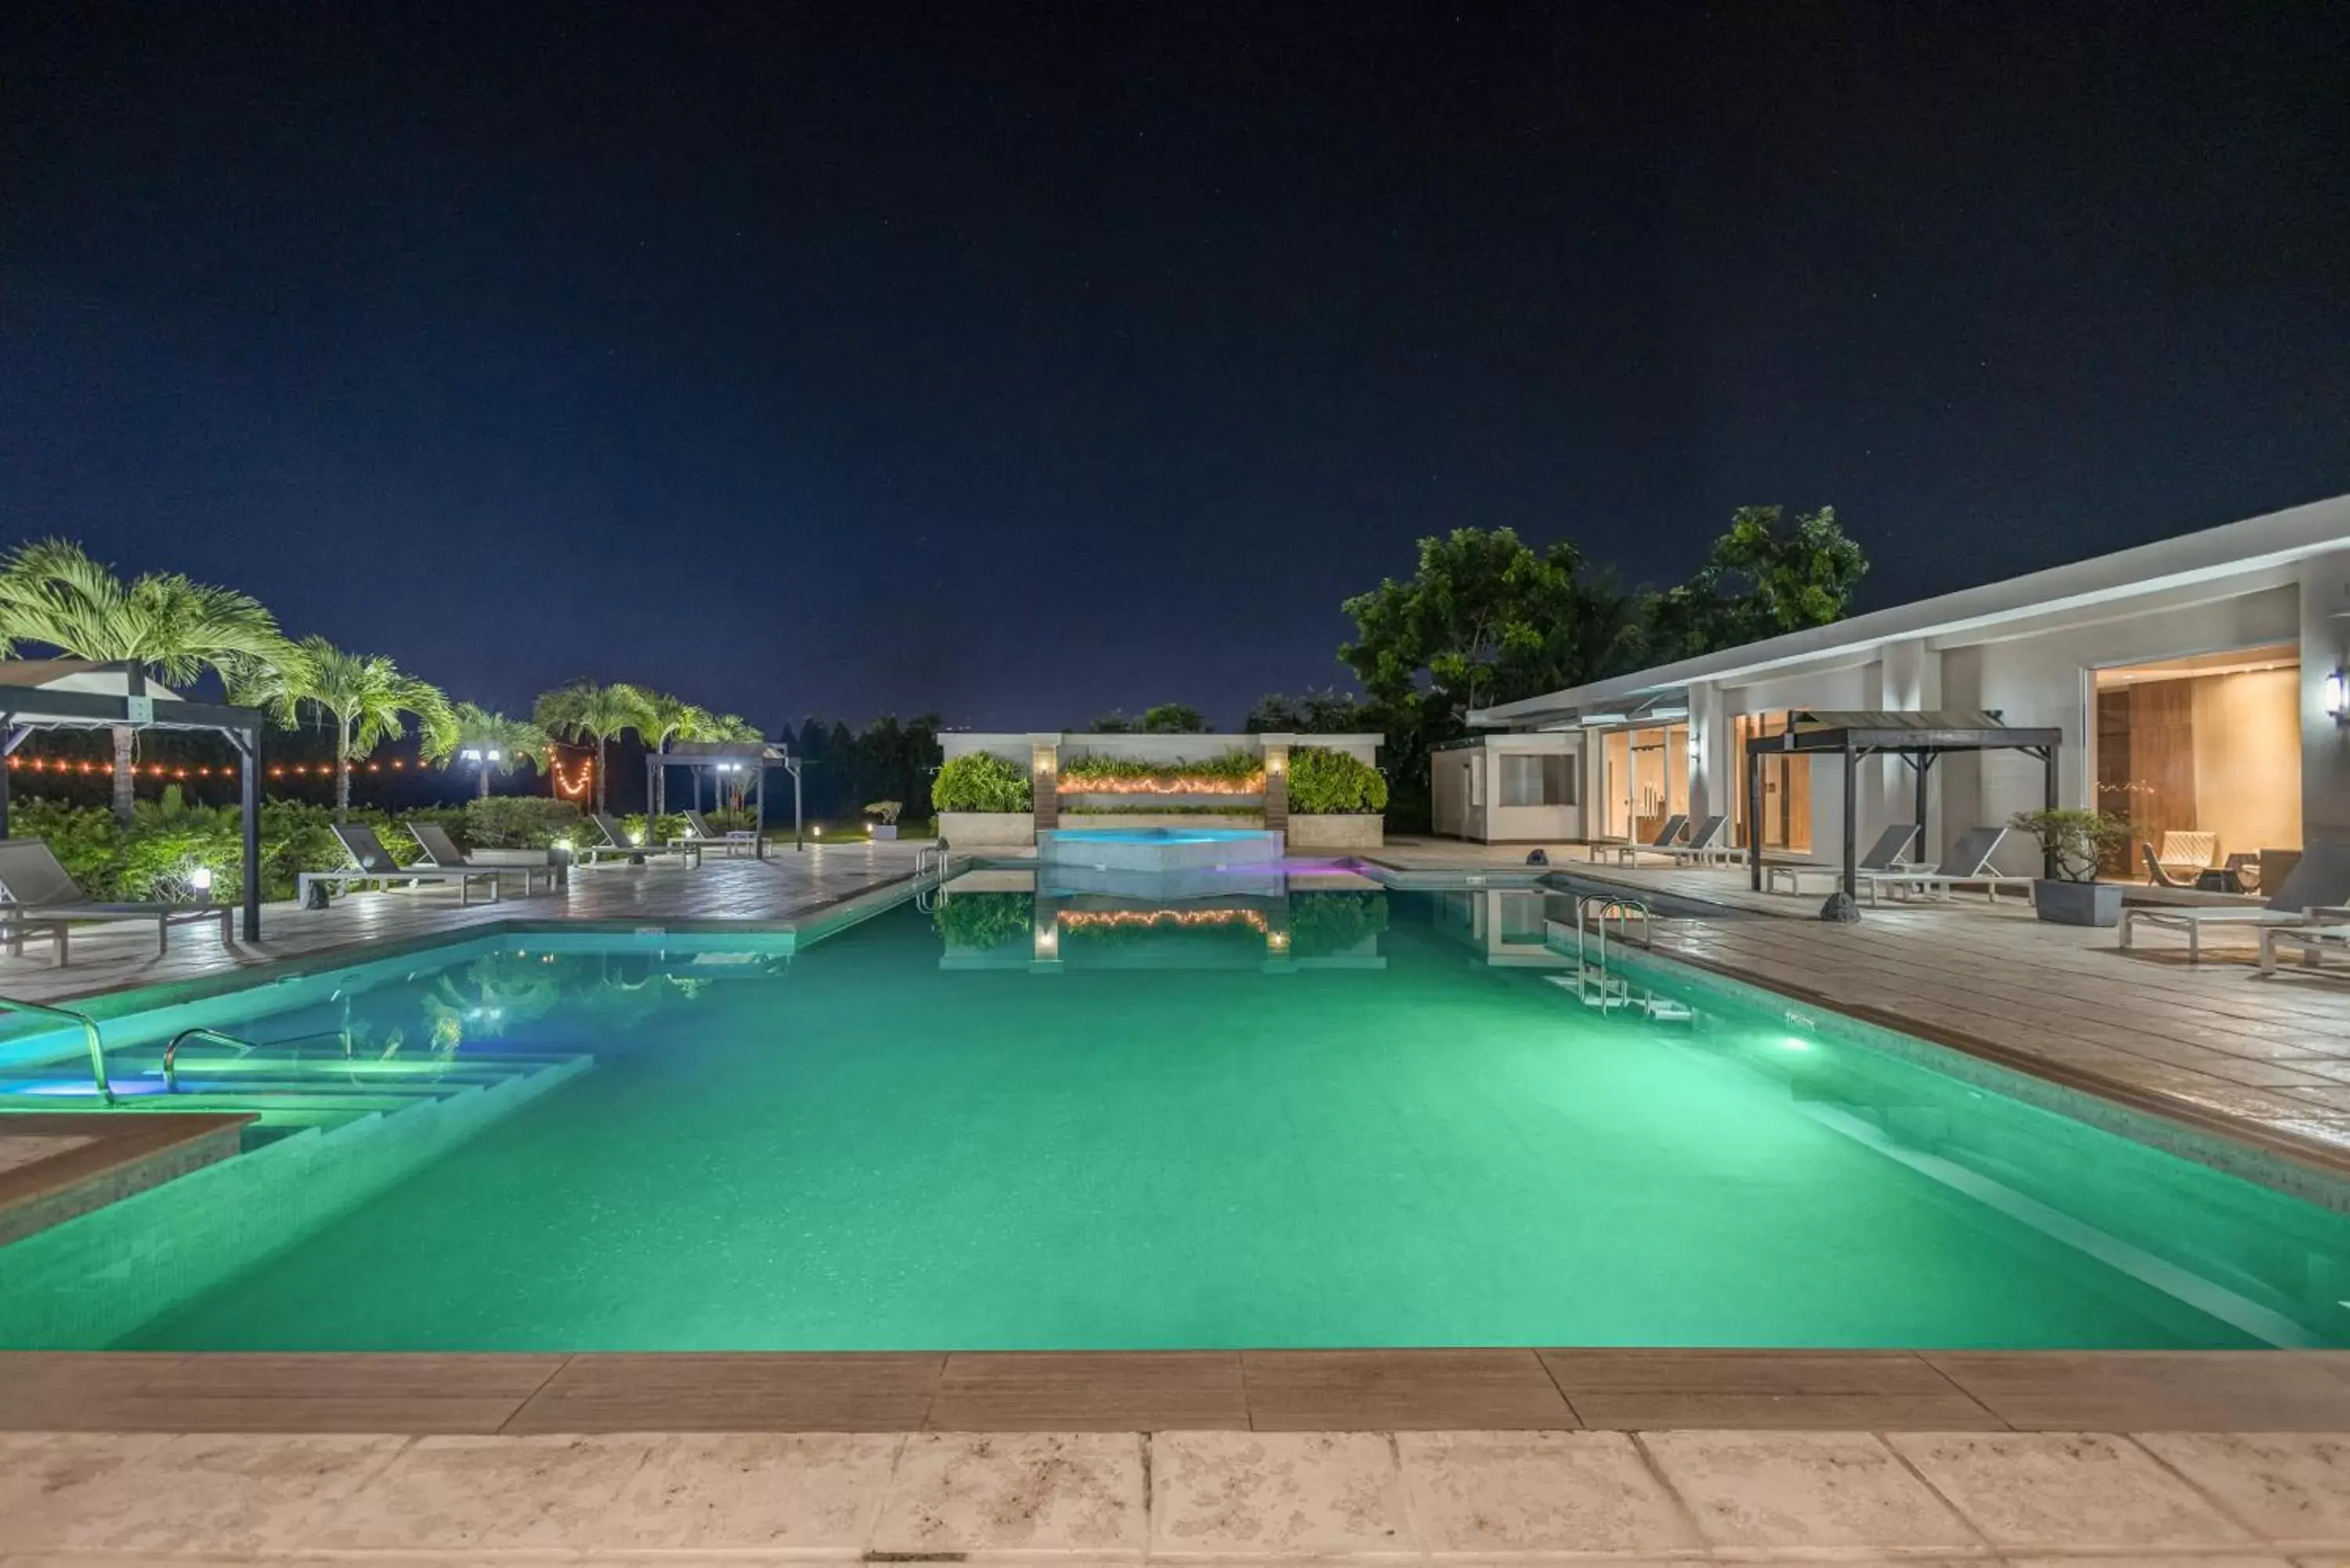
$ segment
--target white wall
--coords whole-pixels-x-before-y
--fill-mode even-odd
[[[2350,661],[2350,552],[2342,552],[2304,562],[2296,593],[2301,649],[2302,784],[2303,830],[2308,842],[2350,843],[2350,731],[2323,710],[2323,691],[2327,675]]]

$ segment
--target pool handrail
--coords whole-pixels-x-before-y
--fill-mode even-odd
[[[14,1010],[62,1019],[78,1024],[84,1032],[94,1083],[105,1105],[110,1107],[120,1103],[111,1086],[101,1033],[95,1020],[78,1011],[0,995],[0,1011]]]

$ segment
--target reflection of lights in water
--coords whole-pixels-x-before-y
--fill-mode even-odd
[[[1814,1049],[1813,1043],[1796,1036],[1789,1035],[1773,1038],[1770,1043],[1783,1050],[1796,1052],[1808,1052]]]
[[[1267,938],[1268,946],[1274,950],[1286,950],[1290,943],[1290,936],[1288,931],[1268,931]]]
[[[1269,922],[1261,912],[1252,909],[1211,910],[1063,910],[1056,913],[1056,920],[1062,925],[1079,929],[1131,927],[1205,927],[1246,926],[1263,934],[1272,934]]]

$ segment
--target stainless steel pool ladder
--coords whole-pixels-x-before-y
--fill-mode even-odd
[[[257,1048],[260,1043],[245,1040],[208,1027],[197,1026],[182,1031],[168,1043],[162,1054],[161,1066],[167,1094],[177,1093],[176,1057],[182,1045],[191,1040],[202,1040],[232,1047],[241,1057]],[[347,1057],[350,1054],[351,1041],[349,1029],[346,1026],[338,1030],[324,1031],[272,1043],[280,1046],[299,1044],[304,1041],[332,1038],[339,1042]]]
[[[84,1033],[94,1084],[105,1105],[111,1106],[120,1104],[111,1085],[102,1038],[97,1023],[86,1014],[73,1010],[7,997],[0,997],[0,1010],[11,1009],[66,1020],[80,1026]]]
[[[948,898],[946,887],[951,851],[941,847],[925,847],[918,851],[914,878],[914,901],[919,911],[931,912]]]
[[[1605,969],[1609,920],[1615,920],[1618,942],[1631,941],[1631,921],[1637,918],[1640,923],[1639,946],[1653,948],[1653,912],[1644,901],[1614,894],[1586,894],[1577,900],[1575,924],[1578,962],[1590,963],[1595,951],[1598,966]]]

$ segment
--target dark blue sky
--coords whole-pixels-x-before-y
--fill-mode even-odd
[[[1834,504],[1877,563],[1866,602],[1893,603],[2350,488],[2350,5],[1518,7],[14,5],[0,17],[0,532],[74,535],[127,569],[177,568],[262,596],[293,629],[390,654],[457,694],[513,710],[569,676],[639,680],[762,719],[934,708],[962,723],[1039,728],[1175,699],[1230,723],[1258,691],[1335,680],[1342,597],[1409,567],[1415,535],[1466,524],[1570,539],[1635,580],[1680,577],[1739,503]]]

